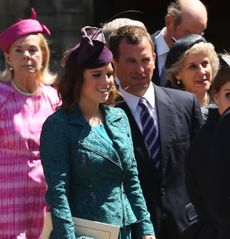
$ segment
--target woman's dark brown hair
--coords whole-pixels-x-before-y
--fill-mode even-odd
[[[221,65],[219,70],[211,85],[210,92],[210,96],[213,101],[214,95],[214,94],[220,91],[222,86],[226,83],[230,81],[230,54],[228,53],[224,53],[226,54],[221,54],[219,55],[220,61],[220,65]]]
[[[60,98],[61,98],[64,109],[69,110],[70,110],[76,106],[79,101],[81,88],[83,81],[83,70],[82,70],[76,65],[78,55],[75,49],[71,49],[67,51],[66,52],[62,60],[63,73],[60,77],[58,87],[58,93]]]
[[[81,90],[83,82],[84,82],[83,73],[86,68],[81,67],[77,65],[78,59],[78,53],[77,49],[73,48],[73,49],[67,51],[62,59],[63,73],[59,80],[58,89],[58,93],[60,98],[61,98],[63,106],[65,110],[70,111],[74,109],[77,106],[80,99]],[[106,103],[110,105],[114,105],[115,104],[115,100],[118,94],[118,93],[114,84],[111,90],[109,97]],[[115,77],[115,72],[114,75]]]

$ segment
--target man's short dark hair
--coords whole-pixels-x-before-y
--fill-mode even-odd
[[[154,45],[151,38],[150,34],[143,28],[138,26],[129,25],[121,27],[111,34],[109,38],[109,47],[113,54],[114,60],[115,58],[118,62],[119,56],[119,46],[122,40],[125,39],[126,43],[135,45],[140,43],[143,39],[143,38],[147,38],[150,43],[152,47],[152,51],[154,52]]]

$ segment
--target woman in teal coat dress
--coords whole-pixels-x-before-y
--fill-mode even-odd
[[[64,105],[47,119],[43,127],[41,138],[41,157],[48,188],[46,199],[50,207],[53,229],[50,238],[72,239],[76,238],[77,227],[75,228],[71,217],[77,217],[116,225],[120,227],[119,238],[126,239],[131,237],[130,225],[132,224],[139,238],[151,239],[155,238],[153,229],[139,182],[136,163],[134,156],[130,130],[127,118],[124,112],[120,109],[109,106],[113,101],[115,96],[114,79],[114,71],[111,63],[113,54],[105,47],[104,37],[100,29],[92,27],[86,27],[81,30],[82,36],[80,43],[68,52],[64,60],[64,73],[59,86],[59,92]]]

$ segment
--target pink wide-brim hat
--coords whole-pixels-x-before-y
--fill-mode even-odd
[[[37,20],[36,19],[36,13],[33,8],[32,10],[31,19],[19,20],[19,21],[12,25],[0,34],[0,47],[3,51],[7,51],[12,44],[21,37],[29,34],[38,33],[42,33],[47,35],[51,35],[50,31],[49,30],[46,26],[42,24]]]

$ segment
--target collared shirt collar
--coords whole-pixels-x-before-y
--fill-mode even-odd
[[[156,48],[158,56],[164,55],[168,53],[170,49],[164,38],[164,35],[163,34],[166,29],[165,27],[164,27],[155,38]]]
[[[142,109],[140,105],[139,104],[140,97],[136,96],[133,95],[127,92],[120,87],[120,92],[127,104],[141,132],[142,132],[142,125],[140,116],[141,114]],[[150,82],[150,84],[147,90],[143,96],[149,103],[154,110],[153,111],[156,120],[157,118],[157,116],[155,102],[155,92],[154,87],[152,82]]]
[[[133,95],[124,90],[120,87],[119,89],[122,96],[126,102],[130,109],[133,114],[138,110],[138,105],[140,98],[140,97]],[[151,81],[150,84],[147,90],[143,96],[149,103],[152,107],[153,108],[155,108],[155,94],[153,84]]]

